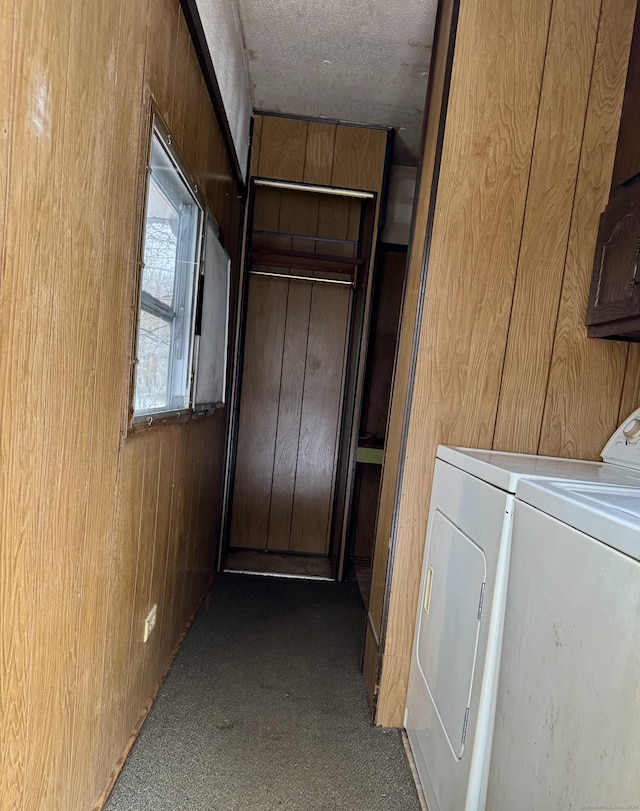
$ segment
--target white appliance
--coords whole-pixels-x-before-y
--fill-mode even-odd
[[[640,809],[640,564],[640,488],[575,482],[522,482],[517,490],[512,553],[492,757],[489,775],[487,806],[492,811],[539,811],[543,809]]]
[[[606,447],[606,462],[589,462],[439,446],[436,459],[405,717],[405,726],[429,811],[478,811],[509,807],[486,802],[507,592],[516,491],[529,481],[582,483],[608,493],[619,488],[640,492],[640,463],[640,409],[621,426]],[[539,811],[553,806],[543,804],[529,806]],[[515,802],[508,811],[519,811],[522,806]],[[634,444],[623,436],[626,429]]]

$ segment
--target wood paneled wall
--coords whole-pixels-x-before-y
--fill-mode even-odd
[[[210,579],[218,531],[221,470],[226,414],[125,438],[140,225],[152,96],[221,225],[235,267],[241,209],[216,120],[177,0],[59,2],[0,0],[0,342],[0,806],[5,811],[51,810],[86,811],[94,805],[168,663],[171,652]],[[145,646],[142,641],[144,619],[153,603],[158,603],[158,626]]]
[[[398,489],[398,467],[385,465],[373,581],[371,627],[383,637],[382,660],[368,651],[366,682],[377,694],[377,722],[384,725],[402,724],[433,466],[438,443],[594,459],[618,423],[640,400],[637,347],[587,338],[584,317],[599,214],[606,202],[613,163],[635,7],[629,0],[547,0],[523,4],[520,0],[461,0],[450,92],[428,259],[422,322],[417,344],[400,339],[388,453],[405,461]],[[414,384],[408,415],[406,443],[397,428],[404,417],[409,378],[397,372],[407,367],[414,345],[417,350]],[[410,288],[421,275],[416,261],[409,265]],[[405,301],[403,330],[417,317]],[[420,189],[420,206],[429,190],[426,186]],[[372,632],[366,646],[378,646]]]
[[[327,536],[335,540],[345,527],[325,528],[324,521],[331,518],[334,493],[328,485],[337,480],[338,501],[352,487],[340,485],[348,459],[347,448],[340,450],[336,477],[335,430],[338,426],[344,382],[346,403],[357,401],[361,395],[368,324],[364,325],[357,349],[345,347],[345,330],[351,302],[337,290],[302,285],[252,277],[248,285],[242,392],[234,391],[234,410],[238,412],[237,445],[230,523],[230,546],[327,554]],[[354,322],[361,324],[370,300],[381,193],[384,184],[389,131],[383,128],[330,123],[264,113],[254,116],[250,176],[371,191],[377,193],[372,239],[366,238],[364,265],[357,270],[366,283],[355,290]],[[253,229],[299,234],[358,239],[362,201],[311,193],[305,202],[300,192],[282,192],[256,187]],[[247,242],[261,248],[309,250],[310,241],[249,233]],[[347,350],[354,366],[344,379],[330,371],[330,363],[317,352],[321,347],[339,362]],[[352,246],[318,242],[315,252],[352,256]],[[314,529],[303,528],[291,489],[294,485]],[[336,387],[320,384],[320,378],[330,372]],[[309,334],[309,354],[295,352],[296,344],[304,345]],[[265,409],[266,402],[274,398],[284,408]],[[309,438],[297,451],[298,431]],[[332,318],[335,322],[331,340],[325,334]],[[333,511],[334,518],[345,513],[340,503]],[[305,359],[309,360],[310,377],[305,378]],[[308,386],[308,409],[301,398]],[[301,340],[291,340],[302,325]],[[266,344],[260,333],[270,329]],[[322,513],[322,520],[315,520],[314,512]],[[324,341],[314,340],[314,329]],[[273,395],[273,380],[280,381]],[[331,544],[332,557],[339,544]]]
[[[251,175],[268,178],[380,192],[384,181],[385,160],[389,133],[385,129],[336,124],[270,115],[255,115],[254,122],[251,164]]]
[[[352,293],[350,288],[252,275],[248,283],[246,320],[230,546],[328,555],[330,520],[341,415]],[[361,200],[258,187],[255,191],[253,229],[358,241]],[[355,256],[358,246],[253,233],[251,248]],[[284,267],[271,267],[269,271],[289,275],[303,272]],[[305,271],[311,275],[329,277],[341,275],[323,271]]]

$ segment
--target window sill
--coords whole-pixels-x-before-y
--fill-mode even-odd
[[[133,436],[160,428],[170,426],[187,424],[192,421],[202,419],[216,414],[224,409],[225,405],[220,405],[206,410],[197,412],[190,409],[186,409],[175,412],[162,412],[154,414],[143,415],[130,419],[127,432],[127,436]]]

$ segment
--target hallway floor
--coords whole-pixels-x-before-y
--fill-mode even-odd
[[[359,662],[365,613],[356,583],[336,583],[229,574],[219,574],[192,627],[108,801],[106,811],[370,811],[419,811],[420,806],[399,732],[371,726]]]

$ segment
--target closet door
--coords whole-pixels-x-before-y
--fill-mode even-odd
[[[249,281],[230,547],[321,555],[328,554],[337,455],[342,413],[346,363],[353,295],[351,286],[251,274]],[[355,254],[359,223],[359,205],[347,200],[265,189],[256,197],[253,244],[266,250],[326,253],[326,242],[309,240],[309,236],[322,237],[324,233],[345,240],[340,248],[348,255]],[[331,272],[261,266],[261,272],[312,277],[331,278]],[[261,236],[259,231],[277,231],[288,236]]]

